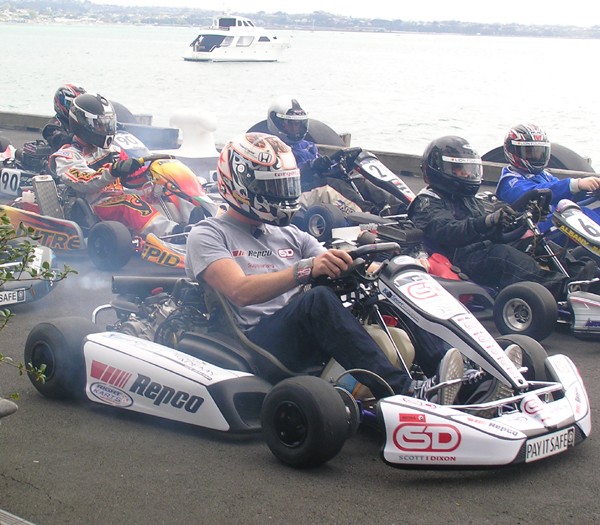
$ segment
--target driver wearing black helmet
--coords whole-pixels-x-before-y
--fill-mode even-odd
[[[432,141],[427,147],[423,155],[421,167],[427,187],[420,191],[409,207],[409,218],[424,232],[426,245],[429,253],[440,252],[478,284],[502,288],[516,282],[531,281],[540,283],[551,291],[556,298],[560,297],[564,289],[566,278],[560,274],[544,269],[530,256],[509,245],[500,242],[500,233],[517,214],[508,204],[490,213],[486,213],[484,206],[475,196],[482,182],[482,165],[480,157],[465,139],[457,136],[445,136]]]

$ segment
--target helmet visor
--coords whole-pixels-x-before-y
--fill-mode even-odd
[[[512,142],[516,155],[533,166],[539,168],[545,168],[550,160],[550,142],[528,141],[523,141],[513,140]]]
[[[96,133],[107,136],[115,135],[116,131],[116,120],[114,115],[102,115],[100,116],[88,117],[88,121],[90,126],[90,129],[94,129]]]
[[[480,158],[466,158],[458,157],[442,156],[443,166],[443,172],[456,178],[471,182],[480,182],[482,179],[482,164]]]
[[[271,200],[291,200],[298,199],[301,193],[300,176],[300,171],[296,169],[273,171],[264,171],[256,170],[254,173],[255,179],[249,186],[250,190],[255,193],[266,197]]]

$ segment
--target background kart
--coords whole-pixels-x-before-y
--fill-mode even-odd
[[[32,228],[42,244],[59,251],[76,251],[87,248],[88,254],[97,267],[104,270],[115,270],[123,267],[134,253],[140,253],[142,259],[167,267],[183,268],[185,245],[171,243],[172,237],[159,238],[152,233],[143,239],[129,231],[125,225],[115,221],[99,221],[85,200],[75,195],[73,191],[49,174],[39,174],[21,169],[15,158],[5,161],[0,182],[0,195],[11,199],[9,203],[0,205],[0,210],[8,216],[16,229],[21,223]],[[159,154],[151,155],[139,140],[132,135],[120,131],[118,140],[128,144],[131,151],[146,153],[140,160],[147,164],[143,173],[136,173],[136,183],[128,183],[127,178],[123,182],[125,187],[135,188],[148,183],[161,191],[153,204],[168,218],[181,224],[197,221],[217,212],[217,206],[208,196],[197,178],[190,169],[171,155]]]
[[[427,328],[460,349],[469,365],[481,369],[471,391],[467,390],[461,404],[450,407],[403,396],[391,396],[376,402],[363,389],[336,387],[360,371],[344,371],[333,363],[311,370],[291,371],[267,353],[247,340],[231,321],[231,314],[221,296],[183,278],[113,278],[114,301],[95,310],[94,319],[109,309],[118,317],[105,333],[97,324],[71,318],[38,325],[29,333],[24,358],[36,365],[48,363],[46,384],[33,383],[42,394],[56,398],[85,396],[92,401],[226,432],[262,432],[274,455],[289,466],[304,467],[319,465],[336,455],[361,422],[374,424],[383,429],[382,457],[389,465],[416,468],[463,468],[505,465],[533,461],[564,451],[582,441],[591,432],[590,411],[585,388],[572,362],[563,355],[548,357],[540,345],[525,336],[504,336],[495,341],[469,312],[425,272],[401,256],[388,261],[377,276],[363,272],[372,254],[393,250],[392,245],[363,247],[354,252],[358,272],[332,285],[398,366],[407,366],[417,378],[419,374],[412,357],[421,350],[416,332]],[[509,361],[501,348],[517,342],[524,351],[524,376]],[[500,381],[517,394],[495,402],[485,400],[493,381]],[[395,328],[383,321],[397,321]]]
[[[41,274],[46,268],[52,272],[57,271],[55,254],[50,248],[35,244],[32,248],[31,260],[24,265],[21,261],[16,260],[7,252],[0,251],[0,309],[5,307],[39,300],[53,290],[57,283],[54,279],[42,278]],[[10,280],[4,281],[3,277],[7,272],[13,276]]]

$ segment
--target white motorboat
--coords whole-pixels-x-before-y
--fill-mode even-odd
[[[290,45],[289,37],[283,33],[255,26],[250,19],[238,16],[222,16],[214,19],[210,28],[201,32],[190,45],[188,51],[183,57],[186,61],[211,61],[215,62],[240,61],[275,62]]]

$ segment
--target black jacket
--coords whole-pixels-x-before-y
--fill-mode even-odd
[[[485,224],[485,218],[486,212],[482,203],[474,197],[457,196],[443,193],[428,187],[420,191],[409,207],[409,218],[414,222],[415,226],[424,232],[426,249],[431,253],[436,252],[441,253],[453,261],[459,251],[464,253],[479,249],[489,244],[496,233],[496,227],[489,228]]]

